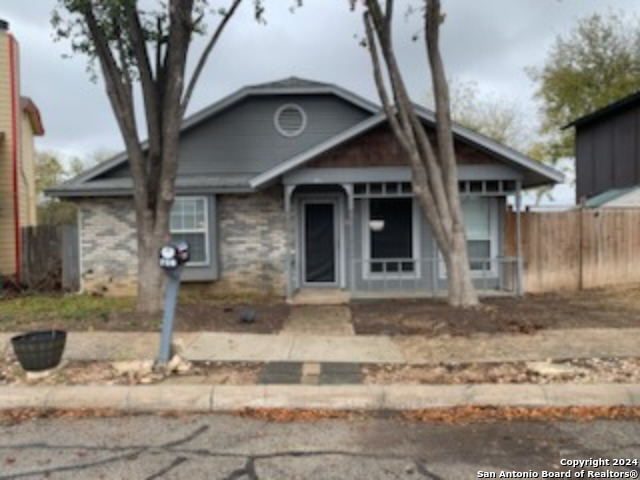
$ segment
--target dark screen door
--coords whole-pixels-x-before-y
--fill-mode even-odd
[[[305,206],[304,224],[305,244],[304,248],[305,260],[305,283],[335,283],[335,244],[334,205],[330,203],[323,203],[313,204],[308,202]]]

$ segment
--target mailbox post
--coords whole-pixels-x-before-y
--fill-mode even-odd
[[[158,364],[166,364],[169,360],[175,314],[180,284],[180,278],[183,266],[189,259],[189,245],[185,242],[176,242],[171,244],[163,246],[160,250],[159,255],[159,265],[165,272],[167,276],[163,322],[162,329],[160,350],[158,360]]]

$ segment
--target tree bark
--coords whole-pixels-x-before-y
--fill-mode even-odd
[[[455,306],[472,306],[478,304],[478,299],[471,277],[468,258],[467,245],[458,186],[457,163],[454,147],[448,88],[443,62],[439,50],[439,30],[442,19],[439,0],[425,0],[425,42],[436,99],[436,126],[437,144],[434,148],[410,99],[395,55],[392,39],[392,25],[394,0],[386,0],[384,10],[378,0],[365,0],[364,24],[374,72],[374,79],[392,131],[413,171],[413,189],[446,265],[449,303]],[[382,71],[383,67],[396,103],[391,103]]]
[[[164,277],[158,265],[158,252],[164,242],[163,238],[154,234],[149,234],[143,229],[139,228],[138,233],[138,277],[139,275],[136,310],[141,313],[152,314],[159,312],[162,308],[163,303],[164,281]]]

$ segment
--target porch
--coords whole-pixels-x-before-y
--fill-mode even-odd
[[[438,297],[447,295],[447,279],[445,266],[429,227],[415,199],[410,183],[411,173],[408,168],[380,168],[302,169],[284,176],[284,205],[287,222],[286,270],[287,274],[287,300],[291,303],[343,303],[353,299]],[[461,167],[460,188],[466,221],[472,279],[480,296],[522,294],[522,265],[520,251],[519,213],[516,221],[517,255],[506,256],[504,245],[504,217],[507,195],[514,195],[519,212],[521,185],[520,179],[504,178],[474,179]]]

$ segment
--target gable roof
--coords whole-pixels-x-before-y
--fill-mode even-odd
[[[290,95],[323,95],[332,94],[373,114],[379,112],[380,108],[374,103],[354,93],[333,84],[317,82],[293,76],[283,79],[244,87],[184,119],[179,130],[183,132],[202,123],[237,103],[251,96]],[[62,185],[69,185],[87,182],[119,166],[127,161],[128,153],[124,151],[71,179]],[[147,148],[149,142],[145,141],[142,145],[143,149]]]
[[[202,123],[250,96],[295,95],[334,95],[370,113],[370,117],[340,133],[284,161],[272,168],[253,177],[227,179],[220,184],[210,178],[190,187],[219,188],[223,191],[255,189],[274,181],[277,177],[302,165],[321,154],[330,150],[386,122],[386,115],[379,106],[347,90],[332,84],[318,82],[295,77],[289,77],[284,79],[245,87],[185,119],[181,126],[181,133]],[[454,125],[455,138],[472,146],[486,151],[512,166],[525,170],[526,174],[524,186],[528,187],[563,181],[563,174],[514,150],[477,133],[458,125]],[[127,162],[127,155],[125,151],[55,188],[48,190],[50,194],[60,196],[79,196],[109,192],[113,194],[122,194],[131,189],[131,183],[125,179],[98,180],[99,176]],[[426,108],[415,105],[416,110],[424,122],[435,126],[435,114]],[[187,187],[183,180],[178,179],[177,186]],[[147,142],[143,142],[143,148],[147,147]]]
[[[304,89],[325,88],[332,85],[316,81],[309,80],[294,76],[291,76],[286,78],[279,80],[258,84],[253,85],[248,88],[257,89],[255,90],[264,89],[271,89],[275,88],[280,89]]]
[[[579,127],[603,118],[607,116],[636,106],[640,106],[640,90],[634,93],[611,103],[606,106],[576,119],[561,128],[566,129],[572,127]]]
[[[564,175],[551,167],[528,157],[483,135],[456,124],[453,124],[453,132],[456,139],[467,143],[477,148],[483,149],[516,167],[519,167],[531,172],[525,186],[530,187],[551,183],[556,183],[564,181]],[[329,151],[386,122],[386,115],[382,110],[378,113],[349,129],[302,153],[258,175],[251,180],[250,184],[251,188],[258,188],[271,182],[281,175],[301,166],[321,154]],[[413,104],[421,120],[431,125],[435,125],[435,113],[421,106]]]

